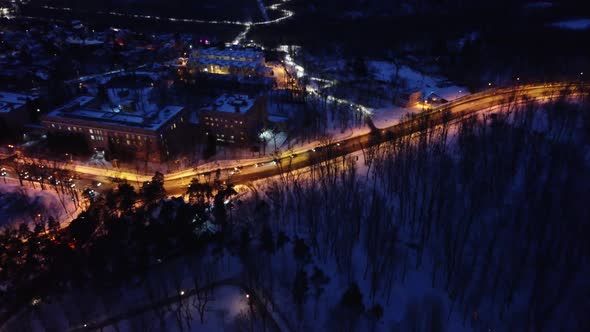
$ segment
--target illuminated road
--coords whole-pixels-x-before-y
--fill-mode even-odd
[[[283,154],[275,160],[268,158],[263,158],[256,162],[234,164],[218,170],[221,174],[220,180],[227,180],[234,184],[240,184],[280,174],[285,171],[300,169],[323,160],[337,158],[386,140],[386,136],[400,136],[409,135],[421,131],[419,126],[429,114],[428,126],[435,126],[441,124],[444,120],[449,121],[497,106],[508,105],[512,103],[558,97],[564,89],[568,89],[570,93],[579,94],[589,94],[588,87],[581,91],[579,86],[562,83],[557,84],[541,84],[489,90],[479,93],[464,96],[441,106],[425,112],[410,120],[403,121],[395,125],[385,128],[381,128],[371,133],[332,142],[327,146],[320,147],[316,149],[302,149]],[[189,181],[193,178],[214,178],[216,169],[207,169],[187,170],[170,174],[165,177],[167,191],[173,195],[183,194]],[[443,110],[448,110],[448,119],[443,119]],[[240,168],[239,172],[232,175],[236,168]]]
[[[165,175],[165,184],[167,192],[171,195],[183,195],[188,184],[192,178],[197,178],[203,181],[215,179],[218,172],[220,181],[228,181],[234,184],[242,184],[277,175],[282,172],[295,170],[307,167],[323,160],[334,159],[354,152],[386,140],[388,136],[403,136],[419,132],[421,123],[429,115],[427,126],[436,126],[443,122],[443,110],[448,110],[448,121],[479,112],[495,106],[500,106],[527,100],[538,100],[548,98],[557,98],[564,89],[574,94],[588,94],[590,89],[586,86],[582,92],[580,86],[564,83],[556,83],[521,86],[489,90],[482,92],[464,96],[439,107],[422,113],[411,119],[386,128],[379,128],[369,133],[331,142],[323,147],[319,141],[314,149],[309,147],[292,150],[274,158],[267,157],[250,160],[246,162],[230,162],[219,168],[215,166],[191,168]],[[152,176],[140,175],[131,171],[125,171],[77,165],[65,164],[65,168],[75,172],[79,175],[78,188],[89,187],[95,181],[103,182],[102,191],[118,185],[110,181],[114,178],[123,179],[137,187],[142,183],[150,180]],[[14,174],[9,173],[6,178],[14,178]]]
[[[256,22],[223,20],[209,20],[185,18],[168,17],[153,15],[145,15],[111,11],[96,11],[96,14],[103,15],[107,15],[130,18],[137,19],[186,23],[222,24],[243,26],[260,25],[266,25],[278,23],[293,16],[295,12],[281,8],[291,0],[283,0],[280,2],[266,7],[266,11],[278,11],[280,14],[278,18]],[[71,7],[58,7],[45,5],[39,7],[49,10],[70,12],[74,11]]]

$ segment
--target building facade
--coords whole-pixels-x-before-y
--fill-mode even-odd
[[[25,124],[31,121],[31,113],[36,111],[39,107],[38,102],[38,98],[34,96],[10,92],[0,91],[0,136],[10,137],[22,133]]]
[[[267,100],[266,95],[262,94],[254,96],[235,94],[226,94],[221,96],[212,104],[199,110],[199,122],[206,136],[213,135],[217,141],[241,145],[254,144],[257,140],[258,132],[264,127],[267,115]]]
[[[157,111],[129,113],[120,111],[116,108],[92,107],[93,97],[81,96],[44,116],[42,120],[43,125],[49,133],[64,134],[75,134],[84,138],[91,148],[103,150],[110,152],[114,155],[124,155],[129,159],[153,162],[161,162],[167,160],[173,155],[178,152],[177,147],[182,146],[183,133],[188,123],[183,106],[167,106]]]
[[[225,75],[248,76],[259,76],[264,75],[267,70],[265,64],[263,52],[253,49],[237,49],[229,48],[225,49],[211,48],[194,50],[188,60],[187,65],[190,71],[194,73],[205,73]]]

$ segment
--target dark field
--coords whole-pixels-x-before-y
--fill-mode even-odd
[[[78,13],[102,11],[100,12],[106,12],[113,11],[123,13],[146,15],[155,15],[167,17],[213,20],[252,21],[258,21],[262,19],[262,14],[257,4],[256,0],[87,0],[83,1],[75,0],[32,0],[27,6],[27,10],[42,6],[67,7]]]

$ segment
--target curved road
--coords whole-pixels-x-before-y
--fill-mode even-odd
[[[307,167],[315,163],[337,158],[392,138],[420,132],[426,126],[431,127],[488,109],[495,106],[508,105],[529,100],[538,100],[546,98],[555,98],[564,92],[577,95],[585,95],[590,93],[590,86],[584,86],[579,83],[548,83],[546,84],[525,85],[505,88],[493,89],[461,97],[448,103],[428,111],[420,113],[409,119],[389,127],[376,129],[369,133],[331,142],[323,146],[318,142],[315,148],[300,148],[273,158],[266,157],[243,162],[231,163],[223,168],[209,167],[192,168],[165,175],[165,184],[167,192],[171,195],[183,195],[188,184],[192,178],[206,179],[215,179],[217,173],[221,174],[218,180],[231,182],[233,184],[242,184],[277,175],[286,171],[291,171]],[[104,190],[117,186],[109,180],[115,177],[124,179],[134,185],[138,186],[145,181],[149,181],[152,176],[140,175],[130,171],[123,171],[77,165],[66,165],[66,168],[78,173],[79,177],[77,183],[79,188],[86,186],[90,187],[94,181],[101,181],[104,185],[99,189]]]
[[[223,181],[225,175],[229,175],[228,180],[235,184],[241,184],[260,179],[277,175],[287,170],[296,170],[324,160],[337,158],[389,139],[393,136],[402,136],[420,132],[426,126],[434,126],[496,106],[508,105],[529,100],[538,100],[546,98],[555,98],[565,92],[572,94],[586,94],[590,93],[590,87],[583,87],[578,84],[562,83],[527,85],[489,90],[461,97],[446,104],[420,114],[410,119],[389,127],[377,129],[367,134],[356,136],[338,141],[312,149],[304,149],[296,150],[291,154],[286,153],[275,159],[265,158],[256,163],[249,163],[235,164],[220,170]],[[214,177],[217,170],[187,170],[166,175],[166,187],[169,193],[175,195],[182,194],[192,178],[209,176]],[[239,172],[232,175],[235,168],[240,168]]]

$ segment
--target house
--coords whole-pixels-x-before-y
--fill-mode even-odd
[[[416,105],[420,102],[422,94],[420,89],[411,89],[400,92],[397,96],[395,102],[396,105],[403,107],[411,107]]]
[[[425,104],[427,104],[433,107],[439,106],[448,102],[448,101],[437,94],[433,92],[426,97]]]

